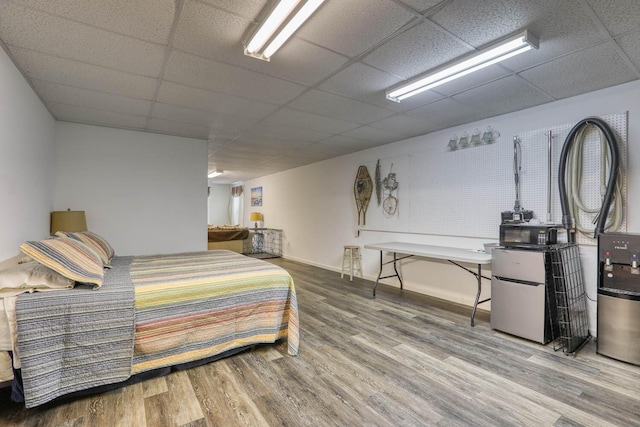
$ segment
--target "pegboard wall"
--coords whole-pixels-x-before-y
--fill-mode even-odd
[[[397,215],[387,217],[378,206],[374,192],[368,209],[366,229],[440,235],[497,239],[501,219],[500,212],[514,209],[515,191],[513,164],[513,137],[518,136],[521,145],[520,202],[523,209],[532,210],[540,222],[547,222],[548,200],[548,134],[552,134],[551,167],[551,196],[550,222],[560,224],[562,217],[558,187],[558,171],[560,154],[566,138],[575,122],[540,129],[524,131],[515,135],[502,135],[496,143],[448,152],[443,144],[443,151],[430,151],[380,160],[383,178],[393,167],[399,182],[398,194],[399,204]],[[594,129],[589,131],[586,137],[580,195],[586,207],[599,207],[601,202],[600,173],[600,134]],[[620,153],[623,205],[626,210],[627,132],[627,112],[600,117],[609,124],[616,135]],[[578,235],[578,244],[596,244],[594,239]],[[374,161],[366,165],[373,179],[376,165]],[[620,231],[626,231],[626,214],[624,220]],[[592,217],[582,218],[581,222],[588,223]]]

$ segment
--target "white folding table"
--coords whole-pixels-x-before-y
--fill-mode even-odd
[[[400,260],[415,256],[436,259],[443,259],[457,266],[474,275],[477,280],[477,291],[470,322],[472,327],[474,326],[474,319],[478,304],[486,302],[491,298],[480,300],[482,278],[490,280],[490,277],[482,276],[481,266],[486,265],[491,263],[491,255],[482,251],[460,248],[400,242],[385,242],[387,243],[368,244],[364,246],[365,249],[380,250],[380,270],[373,291],[373,298],[375,295],[376,289],[380,280],[386,278],[397,277],[400,283],[400,288],[403,289],[403,284],[402,279],[397,269],[397,264]],[[394,274],[383,276],[383,267],[388,264],[393,264]],[[393,259],[383,263],[383,252],[388,252],[393,253]],[[477,271],[473,271],[459,263],[469,263],[477,265]],[[403,255],[398,258],[398,254]]]

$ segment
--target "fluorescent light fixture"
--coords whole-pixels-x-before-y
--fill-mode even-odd
[[[264,60],[269,61],[271,57],[309,17],[325,0],[280,0],[269,16],[251,39],[245,48],[244,53],[249,56]],[[294,13],[290,19],[287,18]]]
[[[221,169],[216,169],[216,170],[208,174],[208,178],[213,178],[222,174],[223,174],[223,170]]]
[[[443,68],[438,69],[402,85],[394,89],[387,91],[386,98],[393,101],[398,102],[409,97],[464,76],[481,69],[507,59],[534,48],[538,49],[538,39],[526,30],[505,40],[500,43],[477,52],[460,60],[457,60]]]

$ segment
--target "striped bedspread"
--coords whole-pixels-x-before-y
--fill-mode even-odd
[[[265,261],[251,258],[229,251],[217,251],[149,256],[117,257],[112,260],[113,268],[105,271],[105,281],[99,290],[76,288],[71,290],[29,294],[19,297],[16,309],[18,328],[18,343],[21,353],[25,407],[34,407],[71,392],[126,380],[130,375],[158,368],[194,361],[253,344],[270,343],[287,337],[289,354],[297,355],[299,338],[297,303],[293,280],[285,270]]]
[[[251,258],[226,250],[154,256],[136,256],[131,267],[131,276],[135,289],[136,327],[132,373],[137,373],[161,367],[194,361],[233,349],[253,344],[274,342],[287,337],[289,354],[296,355],[298,351],[299,330],[296,294],[292,278],[284,269],[264,261]]]
[[[77,286],[73,289],[20,295],[16,303],[17,338],[20,355],[25,406],[29,408],[40,405],[65,394],[97,386],[125,381],[130,376],[134,336],[134,291],[128,270],[133,257],[120,257],[113,260],[113,268],[105,271],[103,286],[97,291],[89,287]]]

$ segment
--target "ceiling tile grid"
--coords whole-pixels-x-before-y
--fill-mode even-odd
[[[0,42],[56,119],[210,140],[209,167],[226,170],[212,182],[232,183],[380,145],[634,80],[640,78],[640,3],[636,0],[427,0],[327,0],[268,62],[243,55],[244,45],[278,0],[5,0],[0,3]],[[539,48],[398,103],[385,99],[387,89],[526,28],[541,39]]]

